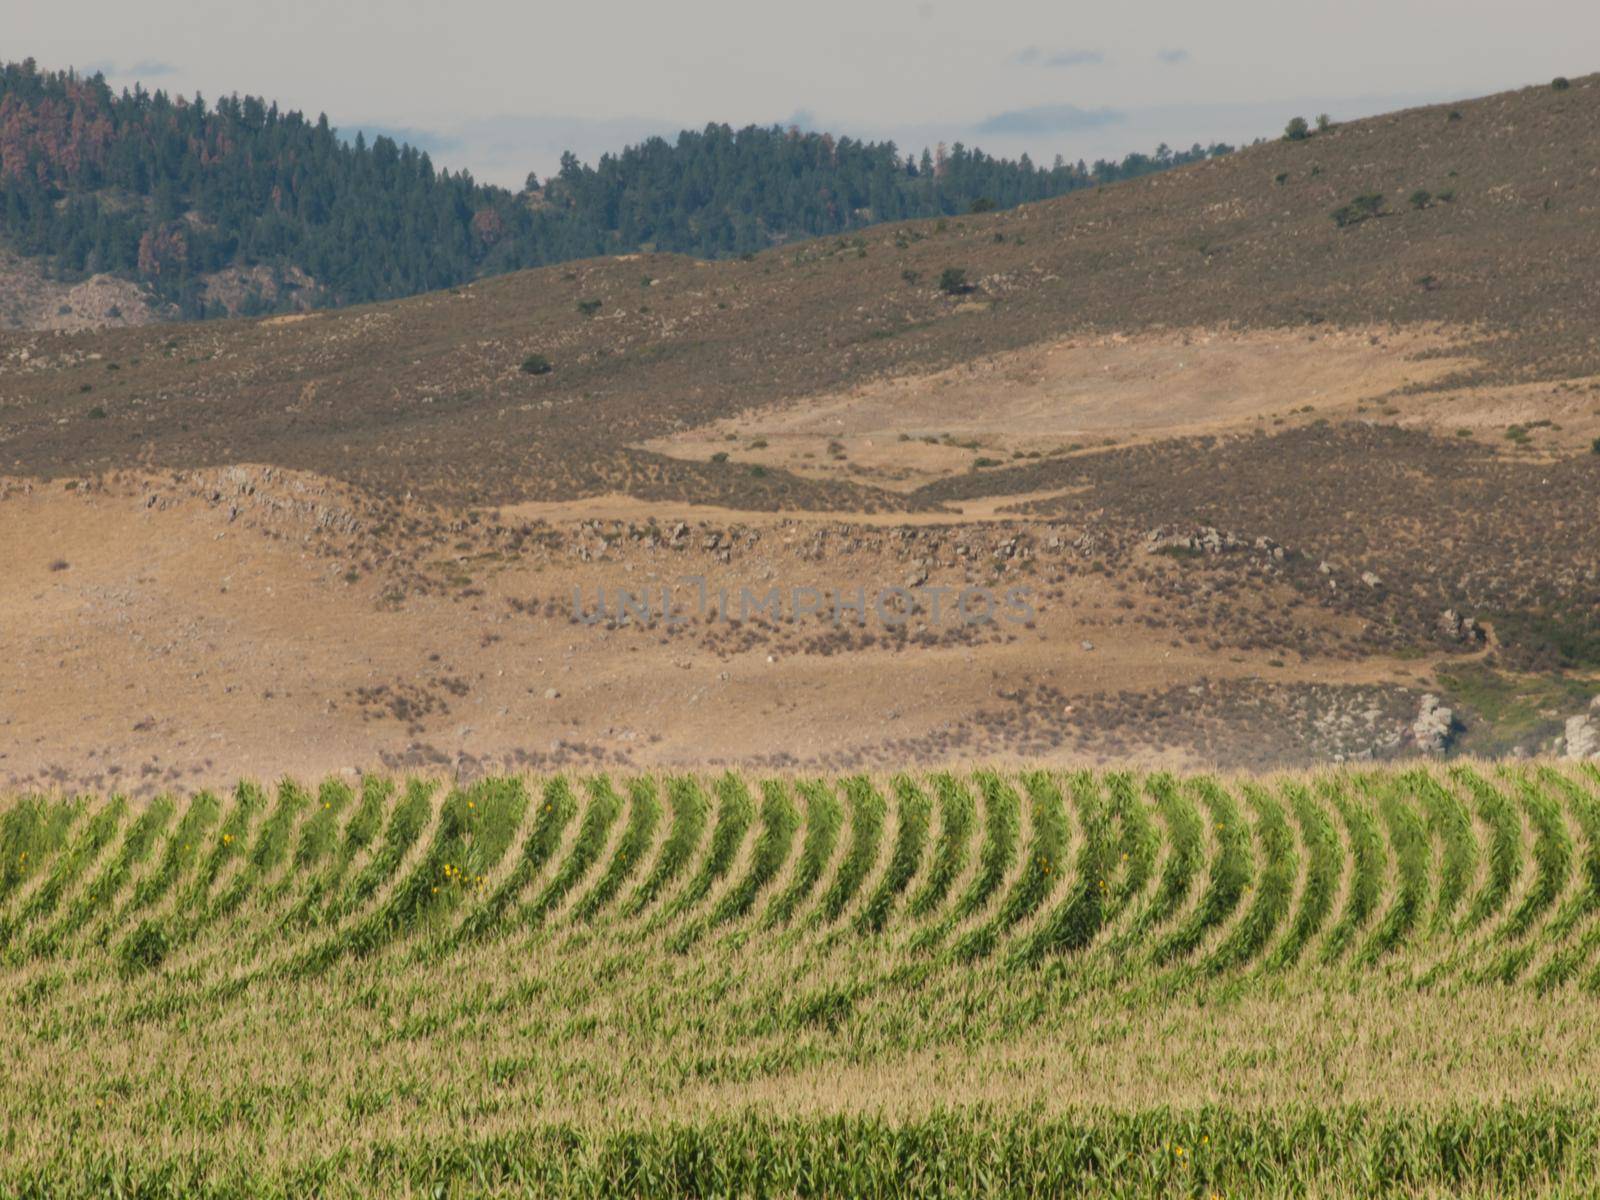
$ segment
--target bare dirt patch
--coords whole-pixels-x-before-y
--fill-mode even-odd
[[[1030,758],[1066,762],[1113,755],[1162,763],[1307,761],[1371,750],[1403,727],[1398,718],[1433,664],[1360,651],[1361,620],[1318,606],[1267,574],[1244,596],[1180,587],[1185,565],[1150,555],[1112,567],[1092,525],[1015,517],[894,523],[640,508],[601,518],[467,517],[367,502],[344,486],[262,467],[76,484],[15,484],[0,499],[0,556],[13,565],[0,582],[0,784],[10,789],[156,790],[228,785],[239,776],[386,769],[459,773],[580,766],[693,767],[724,763],[797,770]],[[799,587],[841,590],[936,586],[1026,590],[1035,620],[968,627],[921,611],[900,628],[850,615],[779,619],[720,610],[716,596]],[[688,621],[578,620],[604,590],[658,591],[671,585]],[[1324,714],[1375,713],[1344,727],[1312,728]],[[684,579],[704,579],[711,604],[698,613]],[[1278,713],[1293,714],[1313,732],[1289,736]]]
[[[818,477],[846,478],[894,489],[915,487],[942,476],[1037,456],[1163,437],[1192,436],[1350,416],[1386,407],[1385,396],[1440,380],[1470,363],[1460,339],[1440,329],[1394,329],[1254,330],[1206,329],[1067,338],[928,374],[905,374],[775,408],[765,408],[645,443],[651,452],[708,461],[717,456]],[[1425,412],[1447,422],[1450,404],[1435,400]]]

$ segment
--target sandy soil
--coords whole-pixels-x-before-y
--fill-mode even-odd
[[[1370,736],[1402,737],[1419,692],[1431,686],[1442,660],[1369,658],[1348,652],[1358,622],[1297,601],[1286,583],[1254,585],[1225,619],[1261,630],[1314,622],[1308,658],[1235,630],[1199,628],[1155,582],[1182,565],[1156,555],[1117,572],[1099,570],[1086,550],[1072,570],[1060,555],[1003,561],[989,550],[998,538],[1064,546],[1095,531],[1061,528],[1004,512],[1033,497],[1008,495],[920,514],[770,514],[613,495],[481,512],[483,524],[542,531],[516,553],[485,553],[468,537],[395,534],[411,515],[435,529],[471,529],[437,511],[373,515],[377,501],[316,476],[249,467],[72,484],[0,481],[0,788],[221,787],[240,776],[421,769],[463,773],[603,764],[641,768],[740,763],[787,770],[1008,758],[1234,765],[1206,748],[1271,749],[1281,731],[1250,689],[1346,689]],[[1593,393],[1579,385],[1397,397],[1399,388],[1460,367],[1443,332],[1193,331],[1068,341],[932,377],[898,379],[676,436],[651,448],[694,458],[715,452],[906,487],[1035,449],[1219,432],[1381,411],[1385,418],[1502,442],[1505,422],[1545,420],[1525,454],[1598,425]],[[658,589],[690,575],[737,598],[741,588],[952,586],[1027,587],[1035,622],[968,629],[920,614],[901,637],[872,615],[864,628],[826,622],[587,625],[573,619],[574,593],[590,608],[598,591]],[[1232,741],[1166,734],[1131,697],[1156,698],[1156,709],[1213,709],[1237,724]],[[1232,686],[1247,693],[1229,712],[1215,694]],[[908,558],[907,545],[937,544],[940,555]]]
[[[1388,403],[1385,398],[1409,384],[1437,380],[1469,364],[1465,358],[1445,354],[1458,340],[1442,330],[1384,330],[1272,331],[1192,330],[1068,339],[929,375],[908,375],[690,430],[648,443],[649,450],[699,460],[722,451],[737,459],[821,477],[844,477],[907,490],[986,458],[992,461],[1075,446],[1090,447],[1354,416]],[[1417,413],[1418,420],[1449,422],[1454,403],[1436,401]]]
[[[903,561],[845,548],[818,562],[812,549],[819,530],[839,538],[871,527],[834,518],[743,515],[739,527],[756,541],[729,564],[701,542],[706,515],[613,498],[580,515],[560,505],[537,514],[568,540],[566,549],[484,561],[466,554],[420,565],[450,577],[453,593],[395,597],[386,575],[359,572],[363,536],[332,553],[318,531],[340,512],[337,488],[303,478],[256,490],[242,507],[199,475],[184,482],[124,479],[103,491],[46,486],[15,488],[0,501],[0,613],[0,784],[9,789],[223,786],[240,777],[422,767],[447,771],[607,763],[645,767],[734,762],[786,766],[847,761],[894,763],[912,741],[929,760],[1042,752],[1005,730],[964,742],[951,733],[987,712],[1016,714],[1021,690],[1049,688],[1055,725],[1095,722],[1089,696],[1228,680],[1343,683],[1416,682],[1428,663],[1316,660],[1285,665],[1264,652],[1222,654],[1150,633],[1113,580],[1092,574],[1066,577],[1048,597],[1048,574],[1007,576],[995,586],[1027,585],[1038,606],[1035,628],[1008,624],[929,645],[886,645],[875,617],[846,644],[827,622],[735,630],[725,623],[609,628],[572,621],[574,588],[590,612],[598,589],[653,588],[696,574],[715,590],[805,586],[875,589],[907,583]],[[596,516],[689,521],[686,548],[606,543],[589,532]],[[1120,758],[1193,762],[1185,748],[1141,743],[1137,731],[1119,731]],[[928,582],[960,587],[962,578],[942,568]],[[693,590],[677,588],[675,604],[692,604]]]

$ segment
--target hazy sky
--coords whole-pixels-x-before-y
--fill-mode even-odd
[[[587,160],[648,134],[721,121],[737,125],[792,121],[853,136],[894,139],[905,148],[958,139],[996,153],[1087,159],[1198,141],[1240,141],[1278,132],[1289,115],[1327,111],[1340,118],[1577,75],[1600,67],[1600,6],[1589,0],[1322,0],[1134,0],[1089,6],[1049,0],[813,0],[805,5],[719,0],[547,4],[522,0],[285,0],[243,3],[178,0],[2,0],[8,57],[36,57],[43,66],[103,70],[116,86],[135,81],[187,94],[256,93],[354,128],[395,132],[429,149],[437,164],[469,168],[482,179],[518,185],[530,168],[546,175],[567,146]]]

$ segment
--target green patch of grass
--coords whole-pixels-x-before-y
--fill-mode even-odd
[[[1439,674],[1438,681],[1451,705],[1468,710],[1477,720],[1469,720],[1458,745],[1465,751],[1489,754],[1541,743],[1561,733],[1565,717],[1587,705],[1593,696],[1600,693],[1600,681],[1549,674],[1525,675],[1499,671],[1473,662]]]

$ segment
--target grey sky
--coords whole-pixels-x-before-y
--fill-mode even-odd
[[[1584,73],[1600,65],[1580,56],[1600,44],[1600,5],[1581,0],[1344,0],[1336,5],[1279,0],[1163,0],[1091,6],[1064,6],[1057,0],[814,0],[805,7],[748,0],[551,4],[513,0],[305,0],[197,5],[190,0],[80,0],[74,5],[2,0],[9,57],[33,56],[46,66],[100,67],[118,86],[135,80],[183,93],[252,92],[313,113],[325,111],[339,127],[404,131],[444,165],[469,168],[482,178],[517,185],[530,168],[546,175],[567,146],[587,159],[648,134],[724,121],[737,125],[791,120],[853,136],[895,139],[904,148],[960,139],[995,153],[1090,159],[1200,140],[1239,141],[1279,131],[1289,115],[1330,111],[1337,119]]]

